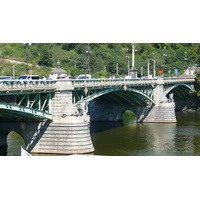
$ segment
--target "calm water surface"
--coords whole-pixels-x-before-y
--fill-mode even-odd
[[[193,156],[200,155],[200,114],[195,112],[177,112],[176,115],[177,119],[177,123],[150,123],[138,124],[135,122],[131,124],[125,125],[121,123],[110,123],[106,122],[102,123],[98,122],[91,124],[92,135],[92,139],[96,152],[93,154],[100,155],[125,156],[189,156]]]
[[[200,156],[200,114],[195,112],[176,112],[177,119],[177,123],[158,123],[138,124],[135,122],[125,125],[121,122],[91,122],[91,136],[95,150],[94,155],[121,156]],[[15,156],[20,155],[20,146],[24,146],[24,142],[20,135],[14,133],[10,133],[7,139],[8,143],[8,147],[7,156]],[[5,150],[1,148],[0,151],[0,155],[3,155]],[[53,155],[51,154],[41,154],[44,155]]]

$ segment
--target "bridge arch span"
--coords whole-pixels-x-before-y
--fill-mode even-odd
[[[184,91],[189,91],[193,93],[195,92],[193,88],[189,85],[183,83],[179,83],[179,84],[174,85],[171,87],[169,87],[164,93],[166,97],[172,90],[177,91],[176,89],[179,88],[184,89]]]
[[[76,105],[85,102],[89,102],[93,100],[97,100],[98,101],[117,104],[121,104],[125,102],[125,104],[134,105],[146,105],[150,103],[150,102],[154,104],[155,104],[155,102],[153,98],[153,96],[150,96],[146,94],[141,91],[132,88],[128,88],[125,90],[121,88],[109,88],[111,89],[102,90],[96,93],[89,95],[83,99],[76,103]],[[103,98],[104,95],[107,98]],[[107,99],[107,100],[104,99],[108,98]]]
[[[139,114],[138,113],[141,108],[144,109],[148,104],[154,105],[155,103],[153,96],[149,95],[146,94],[141,91],[131,88],[127,88],[126,90],[118,88],[110,88],[112,89],[103,90],[97,93],[90,95],[77,103],[77,109],[82,108],[83,113],[88,111],[88,113],[90,116],[90,120],[93,121],[121,121],[122,119],[123,114],[126,110],[130,110],[136,114],[137,115]]]
[[[164,93],[167,98],[171,101],[174,101],[175,103],[175,110],[181,111],[184,110],[195,109],[197,105],[194,88],[189,85],[182,83],[178,83],[180,84],[176,84],[168,88]],[[170,97],[171,93],[173,95]]]

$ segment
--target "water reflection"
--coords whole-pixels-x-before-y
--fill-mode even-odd
[[[187,156],[196,155],[200,155],[200,117],[199,113],[181,112],[177,114],[177,123],[149,123],[139,124],[133,123],[133,124],[120,127],[115,127],[111,130],[105,131],[100,131],[99,133],[92,135],[92,139],[96,150],[94,154],[101,155],[125,155],[148,156],[180,156],[182,155]]]
[[[176,127],[176,123],[161,123],[157,124],[153,123],[154,124],[142,124],[143,128],[143,130],[145,133],[145,137],[147,141],[147,145],[146,150],[148,150],[148,155],[168,155],[172,154],[173,156],[172,152],[174,152],[175,146],[175,141]]]
[[[121,122],[91,122],[91,136],[92,140],[95,150],[94,155],[127,156],[193,156],[200,155],[200,117],[199,113],[183,112],[179,112],[181,113],[176,113],[177,123],[150,123],[138,124],[135,122],[125,125]],[[24,142],[20,135],[12,132],[7,136],[8,148],[8,155],[13,156],[20,155],[20,146],[24,146]],[[0,155],[4,155],[7,153],[7,149],[3,148],[0,148]],[[37,155],[54,156],[58,156],[58,154],[34,154]]]

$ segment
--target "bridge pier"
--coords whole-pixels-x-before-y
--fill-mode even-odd
[[[27,146],[27,150],[33,153],[44,153],[67,154],[90,153],[94,151],[93,145],[91,140],[89,124],[89,115],[80,115],[76,114],[76,109],[74,104],[72,104],[72,89],[71,82],[60,81],[58,80],[56,84],[57,89],[56,90],[54,96],[52,100],[52,106],[53,122],[46,121],[39,124],[37,128],[35,127],[29,127],[28,133],[33,132],[33,138]],[[35,139],[35,145],[32,145]]]
[[[150,122],[154,123],[159,122],[176,122],[175,109],[175,104],[173,101],[169,101],[165,95],[164,94],[164,90],[163,88],[164,82],[162,78],[158,78],[157,82],[157,86],[154,89],[155,103],[157,104],[153,105],[151,104],[147,106],[144,110],[140,111],[141,112],[139,118],[138,117],[138,122]]]

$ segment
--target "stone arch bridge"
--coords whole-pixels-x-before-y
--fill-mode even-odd
[[[156,79],[95,79],[43,81],[34,81],[20,82],[16,80],[10,81],[0,81],[0,147],[7,146],[7,136],[10,131],[14,131],[21,135],[25,142],[25,146],[26,150],[32,153],[54,153],[59,154],[92,153],[94,149],[91,139],[89,126],[90,120],[107,121],[114,121],[121,120],[123,112],[128,109],[133,110],[137,117],[137,122],[149,123],[164,122],[176,123],[175,108],[186,109],[193,105],[192,97],[194,96],[194,78],[158,78]]]

